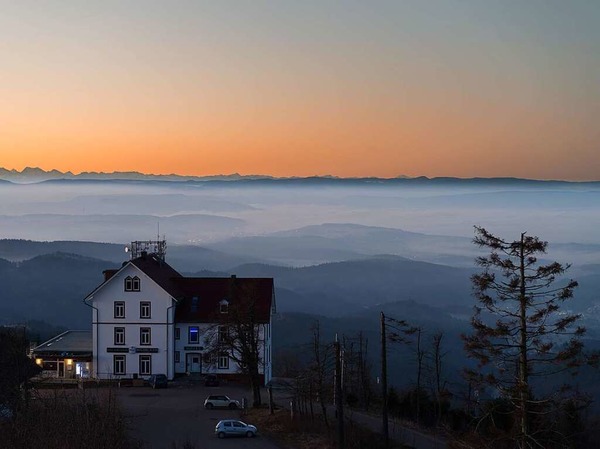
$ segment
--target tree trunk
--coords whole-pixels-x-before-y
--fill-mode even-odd
[[[420,410],[421,398],[420,396],[421,388],[422,362],[423,356],[421,349],[421,326],[417,330],[417,375],[416,398],[416,420],[417,424],[420,424]]]
[[[260,376],[258,375],[254,375],[253,374],[252,379],[253,403],[253,407],[258,407],[262,404],[261,395],[261,383]]]
[[[521,242],[519,250],[520,266],[520,347],[519,372],[519,399],[521,412],[520,421],[520,428],[521,434],[520,443],[522,449],[526,448],[527,440],[529,432],[528,411],[528,395],[529,391],[528,380],[528,366],[527,343],[527,317],[526,313],[527,309],[525,267],[524,238],[525,234],[521,233]]]
[[[386,334],[385,314],[382,311],[380,316],[381,324],[381,376],[382,398],[382,431],[384,439],[384,444],[386,448],[389,447],[388,409],[388,404],[387,397],[388,399],[387,382],[387,363]]]

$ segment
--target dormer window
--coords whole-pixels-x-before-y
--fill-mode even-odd
[[[193,313],[198,311],[198,307],[199,299],[197,296],[196,296],[192,297],[192,298],[190,311]]]
[[[140,281],[139,277],[135,276],[136,277],[127,276],[124,281],[124,290],[127,292],[139,292],[140,290]]]
[[[220,303],[220,307],[219,309],[221,314],[227,314],[229,305],[228,301],[224,299]]]

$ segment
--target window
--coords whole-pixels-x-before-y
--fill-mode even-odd
[[[149,328],[141,328],[140,331],[140,345],[150,345],[151,343],[151,329]]]
[[[115,327],[114,330],[114,345],[125,345],[125,328],[123,327]]]
[[[227,300],[224,300],[220,302],[220,313],[224,314],[228,313],[228,307],[229,305]]]
[[[114,304],[114,318],[125,318],[125,302],[123,301],[115,301]]]
[[[219,354],[218,363],[218,368],[221,369],[228,369],[229,367],[229,358],[227,353],[221,353]]]
[[[219,326],[218,333],[218,340],[219,342],[223,342],[227,340],[228,334],[228,330],[227,326]]]
[[[151,318],[151,303],[146,301],[142,301],[144,302],[140,302],[140,318]]]
[[[116,375],[124,375],[126,372],[126,360],[125,355],[114,355],[113,358],[113,374]]]
[[[124,281],[124,290],[127,292],[139,292],[140,290],[140,281],[139,277],[136,276],[132,278],[131,276],[127,276]]]
[[[180,328],[175,328],[175,340],[179,340],[180,338]]]
[[[192,299],[190,311],[193,312],[197,312],[198,310],[198,306],[199,298],[196,296],[195,295]]]
[[[174,355],[175,363],[180,363],[180,351],[175,351]]]
[[[189,327],[188,338],[188,343],[199,343],[199,328],[196,326],[191,326]]]
[[[142,375],[150,375],[151,373],[151,355],[140,355],[139,358],[139,374]]]

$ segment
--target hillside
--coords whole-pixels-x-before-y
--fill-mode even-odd
[[[44,242],[18,239],[0,239],[0,258],[10,261],[21,261],[33,258],[37,256],[50,254],[58,252],[66,253],[108,261],[119,265],[128,257],[124,250],[126,244],[88,242],[80,241],[56,241]],[[169,245],[168,250],[169,263],[179,271],[192,271],[204,269],[209,270],[227,270],[231,267],[242,264],[255,262],[259,259],[248,257],[240,257],[231,255],[218,251],[195,245]]]

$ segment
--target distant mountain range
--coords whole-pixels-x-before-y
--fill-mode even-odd
[[[27,167],[20,171],[13,169],[7,169],[0,167],[0,181],[8,181],[18,183],[31,183],[58,180],[84,180],[88,181],[107,180],[134,181],[205,182],[223,182],[242,181],[263,184],[292,184],[319,183],[350,184],[356,183],[365,184],[405,184],[418,186],[423,185],[465,184],[470,185],[535,185],[542,186],[563,185],[591,186],[600,187],[600,181],[591,181],[581,182],[554,180],[537,180],[507,177],[489,178],[469,178],[441,177],[429,178],[424,176],[412,177],[401,175],[394,178],[363,177],[355,178],[347,178],[328,175],[322,176],[298,177],[276,177],[268,175],[241,175],[237,173],[225,175],[195,176],[189,176],[174,174],[162,175],[148,174],[132,171],[107,173],[103,172],[84,172],[76,174],[69,171],[63,172],[55,169],[47,171],[36,167]]]
[[[64,172],[55,169],[47,171],[37,167],[27,167],[20,171],[13,169],[10,170],[0,167],[0,180],[5,180],[15,182],[40,182],[49,180],[64,179],[99,180],[151,180],[174,181],[189,181],[196,180],[200,181],[215,180],[263,179],[268,179],[272,177],[261,175],[241,175],[237,174],[205,176],[200,177],[196,176],[187,176],[174,174],[164,175],[144,174],[136,171],[104,173],[106,172],[83,172],[76,175],[70,171]]]

